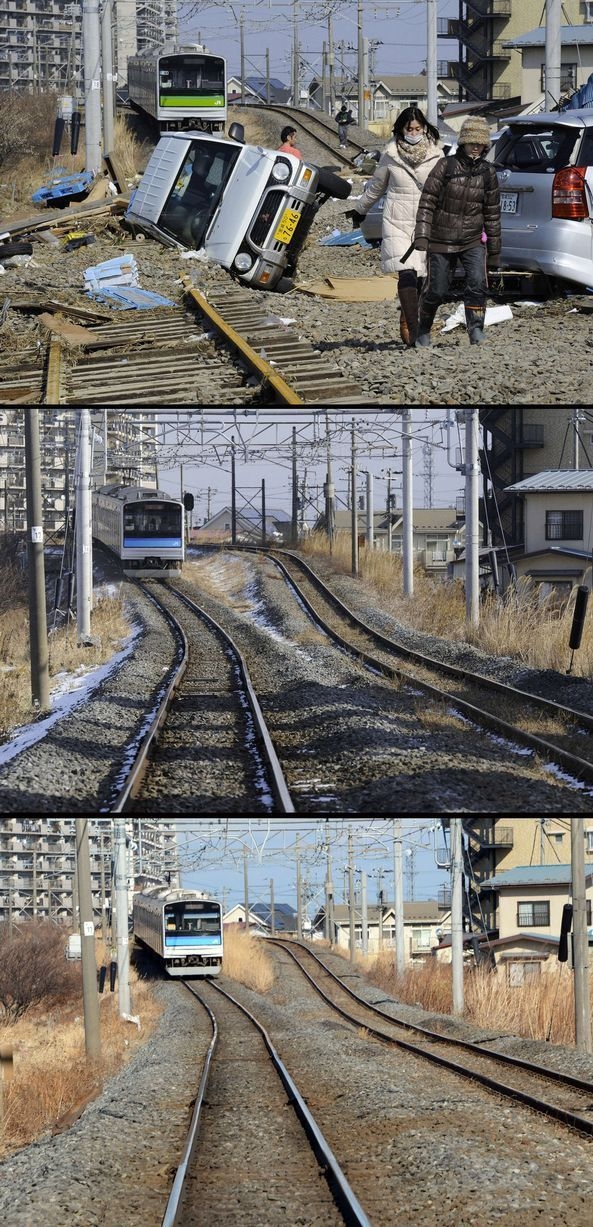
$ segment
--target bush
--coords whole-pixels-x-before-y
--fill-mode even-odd
[[[80,968],[67,963],[65,957],[65,934],[48,922],[27,921],[19,931],[10,935],[8,925],[0,927],[0,1022],[13,1022],[20,1018],[33,1006],[43,1001],[54,1004],[81,992]]]

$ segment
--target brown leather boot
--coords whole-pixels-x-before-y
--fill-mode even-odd
[[[415,286],[405,286],[398,289],[398,294],[400,305],[400,336],[406,347],[410,348],[415,346],[418,328],[418,292]]]

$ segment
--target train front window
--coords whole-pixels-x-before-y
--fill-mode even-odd
[[[161,57],[159,69],[160,89],[173,90],[179,98],[198,96],[203,103],[215,105],[224,104],[225,88],[225,67],[223,58],[212,57],[175,55],[171,57]]]
[[[179,935],[218,935],[220,931],[220,917],[217,913],[197,911],[186,907],[177,907],[173,906],[165,910],[165,925],[167,932],[173,932]]]
[[[124,536],[126,541],[151,539],[156,540],[166,539],[180,542],[182,533],[181,508],[175,505],[159,503],[139,504],[126,507],[124,513]]]

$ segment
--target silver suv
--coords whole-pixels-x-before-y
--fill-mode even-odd
[[[500,186],[502,235],[501,267],[542,273],[553,279],[560,279],[581,287],[593,288],[593,110],[576,110],[558,113],[544,113],[512,119],[499,134],[493,156]]]

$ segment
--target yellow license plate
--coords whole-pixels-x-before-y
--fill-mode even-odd
[[[298,211],[288,208],[284,211],[274,235],[274,240],[279,242],[288,243],[293,235],[301,215]]]

